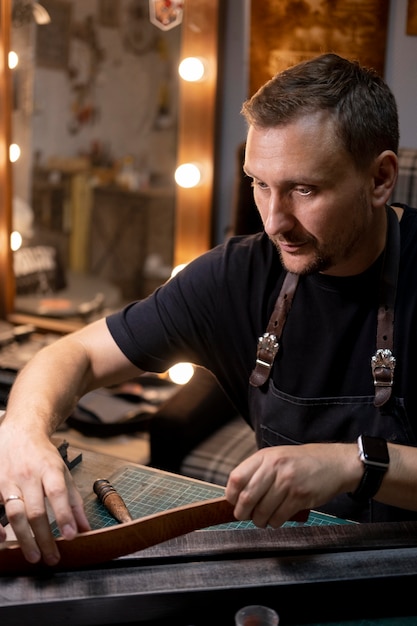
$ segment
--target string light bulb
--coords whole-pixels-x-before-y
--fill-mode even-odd
[[[191,379],[194,374],[194,366],[190,363],[177,363],[168,370],[168,374],[171,381],[177,384],[181,385],[185,385]]]
[[[19,159],[21,152],[19,145],[15,143],[14,143],[9,146],[9,158],[12,163],[16,162]]]
[[[180,187],[185,188],[192,188],[197,186],[201,183],[202,179],[202,170],[201,166],[195,163],[184,163],[177,167],[175,174],[175,181]]]
[[[21,234],[17,231],[13,231],[10,236],[10,244],[12,251],[17,251],[22,245],[23,239]]]
[[[187,57],[180,62],[178,70],[180,77],[188,82],[196,82],[201,81],[205,77],[206,73],[206,63],[203,58],[197,57]]]
[[[13,70],[14,69],[17,67],[19,60],[18,54],[16,52],[12,51],[11,50],[8,54],[8,63],[9,69]]]

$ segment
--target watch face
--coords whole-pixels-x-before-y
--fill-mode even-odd
[[[361,436],[358,440],[361,458],[365,463],[382,467],[387,467],[389,463],[389,455],[386,441],[382,438],[376,437]]]

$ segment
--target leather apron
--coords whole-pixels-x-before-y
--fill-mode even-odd
[[[377,351],[370,364],[373,369],[376,395],[368,396],[324,397],[305,398],[289,395],[278,389],[270,375],[279,346],[279,341],[291,304],[298,278],[287,274],[266,332],[259,340],[256,366],[250,377],[249,404],[258,447],[323,442],[354,442],[360,434],[382,437],[389,441],[407,445],[416,445],[416,440],[406,413],[403,399],[395,397],[392,393],[393,376],[395,361],[391,351],[394,322],[395,294],[399,261],[399,225],[395,212],[387,206],[388,223],[385,256],[381,278],[380,305],[378,316]],[[365,504],[356,502],[347,494],[341,494],[317,510],[339,517],[361,522],[417,520],[417,512],[410,511],[382,504],[372,500]]]

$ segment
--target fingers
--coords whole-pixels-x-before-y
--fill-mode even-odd
[[[256,482],[256,477],[254,477],[243,488],[235,505],[234,514],[237,519],[242,520],[246,520],[251,519],[255,526],[261,528],[265,528],[273,523],[280,526],[288,518],[285,518],[283,504],[283,497],[280,491],[273,489],[273,479],[270,477],[261,484]],[[271,519],[275,516],[275,520]]]
[[[271,482],[269,476],[263,476],[263,479],[258,481],[257,475],[262,464],[262,458],[259,451],[244,461],[236,468],[231,473],[226,488],[226,498],[234,507],[234,514],[236,519],[243,520],[252,519],[255,524],[254,515],[257,519],[261,525],[266,513],[258,514],[254,510],[262,500],[266,491],[270,488]]]
[[[44,475],[44,480],[31,478],[21,483],[22,487],[3,487],[3,498],[9,523],[26,559],[32,563],[38,563],[41,559],[48,565],[53,566],[59,562],[60,556],[55,538],[52,533],[46,503],[47,498],[61,534],[66,540],[71,540],[80,532],[90,530],[90,526],[86,517],[82,499],[67,468],[59,458],[59,464],[53,467],[49,466]],[[0,534],[0,540],[4,541],[7,533]]]
[[[49,493],[48,497],[49,501],[53,504],[55,519],[61,534],[65,539],[70,540],[74,538],[78,532],[84,532],[90,530],[90,525],[85,514],[83,501],[78,491],[73,482],[72,477],[68,474],[64,491],[60,493]]]
[[[11,501],[17,500],[21,500],[23,503],[23,497],[19,495],[13,494],[9,495],[11,496],[6,497],[6,498],[4,502],[6,504]]]
[[[34,563],[38,562],[41,557],[41,550],[44,551],[45,561],[53,565],[59,560],[59,555],[54,540],[48,542],[48,538],[42,530],[43,525],[47,524],[49,529],[49,525],[44,505],[35,512],[31,511],[31,519],[29,516],[24,498],[15,494],[12,494],[5,498],[4,502],[8,519],[25,557],[29,562]],[[35,534],[38,535],[35,540]]]
[[[296,513],[302,508],[302,505],[295,505],[296,500],[288,494],[279,492],[279,495],[271,488],[266,495],[258,501],[252,513],[252,520],[255,525],[260,528],[265,528],[269,526],[273,528],[279,528]]]
[[[236,468],[230,474],[226,489],[226,497],[234,507],[234,516],[239,520],[246,520],[251,519],[257,527],[262,528],[269,526],[275,528],[279,527],[302,509],[308,508],[307,503],[308,494],[302,486],[303,482],[295,471],[293,462],[289,463],[280,450],[270,448],[259,451],[244,461]]]

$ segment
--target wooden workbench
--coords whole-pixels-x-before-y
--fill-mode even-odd
[[[152,624],[184,626],[233,625],[235,611],[243,605],[257,603],[272,606],[281,616],[280,626],[365,617],[417,615],[414,597],[410,590],[417,582],[417,522],[288,528],[276,530],[198,531],[99,567],[67,572],[53,572],[40,576],[1,577],[0,586],[0,622],[8,626],[32,623],[54,625]],[[109,476],[125,465],[127,461],[89,451],[82,451],[83,461],[71,471],[84,498],[90,496],[93,482],[97,477]],[[69,460],[81,451],[69,448]]]

